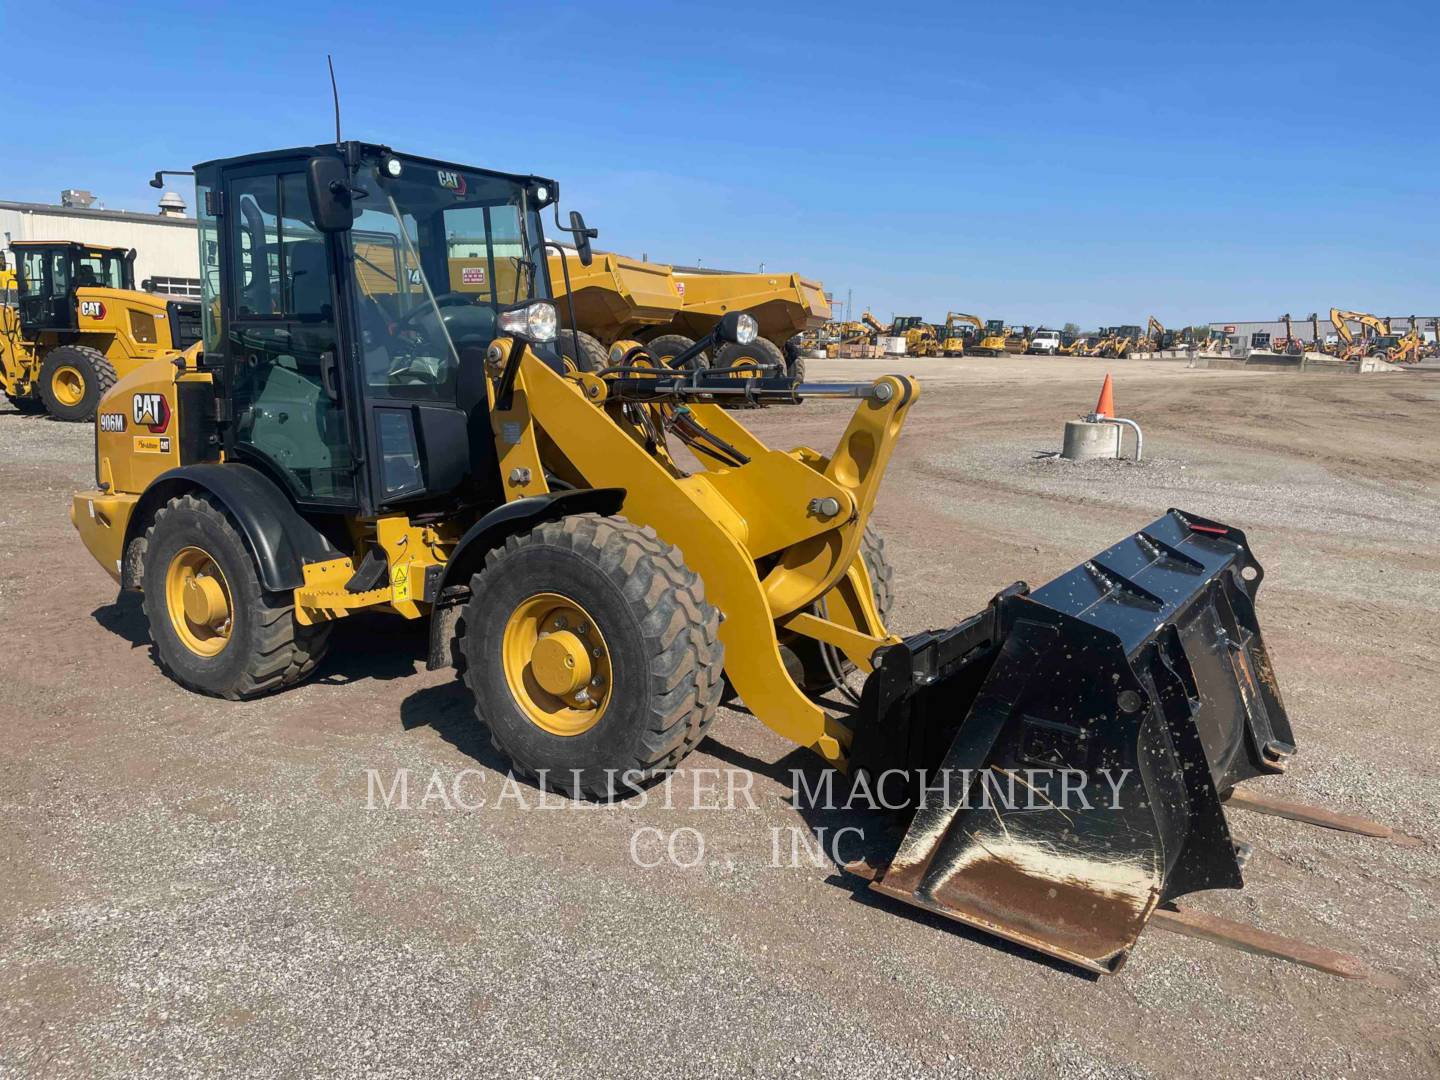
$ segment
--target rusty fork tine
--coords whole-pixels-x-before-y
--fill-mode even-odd
[[[1385,824],[1363,817],[1338,813],[1319,806],[1266,797],[1236,788],[1226,798],[1227,806],[1272,816],[1280,817],[1334,830],[1381,839],[1386,839],[1407,846],[1414,846],[1420,843],[1418,839],[1397,831]]]
[[[1242,951],[1278,959],[1351,980],[1372,980],[1374,976],[1368,965],[1357,957],[1295,939],[1272,933],[1251,925],[1177,906],[1171,908],[1161,907],[1154,912],[1150,921],[1152,926],[1182,935],[1209,941]]]

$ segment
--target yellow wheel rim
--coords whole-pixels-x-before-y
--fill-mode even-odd
[[[232,606],[230,590],[223,574],[214,559],[199,547],[185,547],[173,557],[167,570],[165,586],[167,609],[171,624],[180,640],[191,651],[203,657],[217,656],[228,644],[232,627]]]
[[[732,378],[757,378],[761,376],[760,366],[762,362],[751,356],[742,356],[731,361],[726,365],[730,367],[746,369],[730,372]]]
[[[502,637],[502,665],[511,694],[531,722],[552,735],[575,736],[593,728],[603,716],[613,691],[609,650],[598,625],[584,608],[572,600],[554,593],[538,593],[519,604],[507,620]]]
[[[83,400],[85,393],[85,378],[83,373],[73,365],[60,365],[52,375],[51,389],[55,399],[65,406],[76,406]]]

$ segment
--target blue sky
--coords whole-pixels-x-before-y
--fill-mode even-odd
[[[483,166],[551,175],[601,233],[600,247],[661,261],[802,272],[885,318],[898,311],[939,319],[951,308],[1014,322],[1103,324],[1265,318],[1335,306],[1397,314],[1440,312],[1436,266],[1440,5],[1288,3],[728,4],[277,3],[4,4],[0,32],[9,46],[9,111],[0,198],[53,201],[63,186],[91,187],[111,208],[152,209],[149,173],[218,156],[329,140],[333,131],[324,53],[335,53],[347,136]],[[35,77],[30,57],[76,59],[60,78]]]

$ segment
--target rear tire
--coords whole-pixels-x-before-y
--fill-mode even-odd
[[[665,334],[654,338],[645,345],[646,350],[654,361],[667,367],[673,366],[670,361],[695,344],[694,339],[678,334]],[[702,352],[685,365],[685,370],[705,369],[711,366],[707,352]]]
[[[801,347],[804,336],[796,334],[785,342],[783,350],[788,376],[797,381],[804,381],[805,373],[805,359],[801,354]]]
[[[488,553],[484,568],[470,579],[472,593],[457,624],[457,653],[481,723],[517,772],[573,797],[608,798],[629,793],[674,767],[700,742],[715,716],[722,688],[723,648],[719,640],[719,613],[705,601],[701,579],[653,530],[622,518],[585,514],[545,523]],[[544,670],[538,640],[572,651],[565,665],[575,672],[573,684],[554,685],[554,666]]]
[[[295,684],[312,672],[324,656],[332,624],[304,626],[296,622],[291,594],[265,591],[246,543],[223,507],[205,494],[186,494],[173,499],[158,511],[145,537],[143,575],[144,607],[158,664],[172,679],[189,689],[212,696],[236,699],[260,696]],[[189,603],[175,601],[189,586],[186,574],[197,580],[208,578],[225,598],[229,624],[221,627],[195,615]]]
[[[47,353],[41,365],[39,380],[39,392],[46,411],[57,420],[76,422],[93,420],[100,401],[118,379],[115,369],[103,352],[87,346],[67,345],[54,348]]]
[[[584,372],[598,372],[608,365],[608,352],[595,337],[583,331],[561,330],[558,335],[556,344],[559,352],[567,362],[567,367],[573,364],[576,370]]]
[[[758,337],[748,344],[728,343],[718,348],[713,367],[720,370],[731,367],[768,367],[774,369],[774,374],[767,374],[763,377],[784,377],[786,372],[785,358],[781,350],[771,342]],[[734,372],[731,376],[741,378],[762,377],[758,369],[753,376],[748,372]]]

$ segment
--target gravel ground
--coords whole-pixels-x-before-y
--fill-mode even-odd
[[[1420,372],[1358,378],[1186,370],[1182,364],[1113,362],[1118,410],[1146,426],[1147,462],[1077,466],[1051,458],[1064,420],[1092,406],[1106,362],[1012,359],[814,363],[815,377],[866,377],[897,366],[925,379],[876,513],[897,570],[897,632],[953,623],[1017,577],[1039,585],[1175,505],[1245,528],[1267,574],[1258,609],[1304,752],[1266,791],[1385,820],[1422,841],[1406,847],[1233,811],[1231,825],[1256,847],[1244,891],[1193,896],[1193,906],[1360,955],[1381,977],[1361,984],[1152,930],[1120,975],[1098,980],[856,889],[826,861],[789,863],[790,835],[858,822],[853,815],[804,816],[789,802],[791,769],[820,778],[811,760],[744,714],[728,712],[666,790],[612,808],[588,809],[504,783],[503,764],[473,727],[465,693],[445,674],[424,672],[421,628],[368,617],[343,622],[318,680],[277,698],[233,705],[189,695],[161,676],[150,659],[143,618],[80,547],[66,519],[69,491],[90,481],[90,432],[0,410],[0,635],[9,657],[0,702],[0,983],[0,1075],[723,1075],[868,1076],[1433,1075],[1440,1071],[1440,856],[1440,735],[1433,721],[1440,603],[1440,443],[1434,427],[1440,379]],[[750,417],[765,438],[830,449],[846,408],[827,403]],[[408,809],[378,792],[408,769]],[[662,860],[668,836],[685,868]]]

